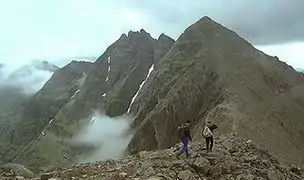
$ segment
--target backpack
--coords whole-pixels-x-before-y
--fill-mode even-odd
[[[184,133],[188,130],[189,132],[189,127],[184,125],[183,125],[178,128],[178,133],[180,138],[184,137],[186,133]]]
[[[205,126],[204,130],[203,131],[203,136],[206,137],[212,137],[213,135],[211,131],[208,126]]]

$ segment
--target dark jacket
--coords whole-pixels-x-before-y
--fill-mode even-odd
[[[182,139],[186,137],[187,137],[191,140],[189,141],[192,141],[192,135],[191,137],[190,127],[185,125],[181,125],[183,126],[178,127],[178,130]]]
[[[210,125],[207,127],[211,130],[212,134],[214,130],[218,128],[215,124],[211,124],[213,125]]]

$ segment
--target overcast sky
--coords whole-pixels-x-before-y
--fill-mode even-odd
[[[304,68],[304,23],[304,0],[269,0],[265,1],[249,0],[213,0],[189,0],[185,1],[173,0],[124,0],[19,0],[0,0],[0,62],[23,64],[32,59],[46,59],[61,66],[72,58],[85,59],[93,59],[99,55],[123,33],[133,30],[139,30],[143,28],[156,38],[163,32],[176,39],[187,27],[203,16],[208,15],[213,19],[233,30],[262,50],[271,55],[277,55],[280,59],[297,68]]]

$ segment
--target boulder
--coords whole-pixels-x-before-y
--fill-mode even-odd
[[[181,180],[195,180],[196,179],[193,174],[190,170],[184,170],[186,171],[182,171],[178,174],[178,178]]]
[[[4,164],[3,168],[9,170],[13,171],[17,176],[22,176],[27,178],[31,178],[34,177],[34,173],[22,165],[21,164],[13,163],[9,163],[5,165]]]
[[[193,165],[195,169],[199,172],[206,174],[210,168],[211,164],[210,163],[206,158],[202,157],[198,157],[198,159],[197,157]]]

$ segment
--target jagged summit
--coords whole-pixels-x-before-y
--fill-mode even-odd
[[[133,38],[139,36],[147,36],[152,38],[150,34],[148,33],[143,29],[139,30],[141,31],[130,31],[128,32],[128,36],[129,38]]]
[[[123,33],[118,40],[118,41],[123,40],[132,39],[136,37],[144,36],[148,36],[152,38],[150,34],[148,33],[143,29],[139,30],[141,31],[130,31],[126,34],[127,33]]]
[[[164,41],[168,40],[169,41],[173,41],[174,43],[175,40],[169,36],[163,33],[160,33],[162,34],[158,37],[158,41]]]

